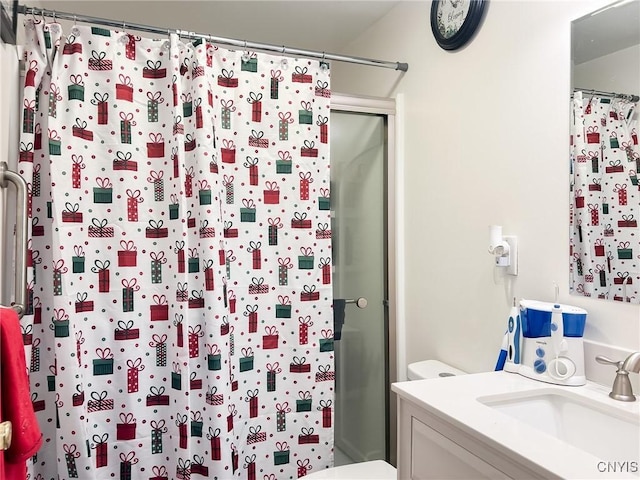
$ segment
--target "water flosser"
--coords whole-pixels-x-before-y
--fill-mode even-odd
[[[551,331],[551,342],[553,349],[553,353],[556,360],[558,359],[563,351],[563,342],[566,347],[566,341],[564,341],[563,334],[564,329],[563,324],[562,310],[559,304],[555,303],[552,308],[551,323],[550,327]]]
[[[551,343],[553,348],[554,358],[556,359],[555,366],[556,370],[558,367],[558,359],[562,353],[564,353],[568,348],[566,340],[564,340],[564,329],[562,311],[560,304],[558,303],[559,289],[558,285],[554,282],[555,292],[554,304],[552,308],[552,314],[550,323],[551,333]]]
[[[562,311],[561,305],[557,303],[557,292],[555,302],[552,308],[552,312],[550,324],[551,334],[551,342],[555,359],[552,363],[549,373],[553,379],[564,379],[572,374],[566,363],[566,359],[560,360],[560,356],[568,351],[568,346],[567,342],[564,338],[564,329]]]

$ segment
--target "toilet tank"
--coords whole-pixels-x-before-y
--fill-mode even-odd
[[[409,364],[407,374],[408,380],[417,380],[451,376],[462,375],[467,373],[437,360],[426,360]]]

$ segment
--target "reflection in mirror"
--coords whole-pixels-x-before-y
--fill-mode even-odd
[[[638,103],[640,91],[640,0],[621,0],[572,22],[571,170],[571,225],[570,266],[571,292],[577,295],[640,304],[640,188],[638,180],[640,173],[640,149],[638,143]]]

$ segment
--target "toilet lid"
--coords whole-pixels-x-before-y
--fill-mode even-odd
[[[411,380],[429,379],[455,375],[463,375],[465,372],[437,360],[426,360],[409,364],[408,369],[408,379]]]
[[[314,480],[397,480],[397,471],[393,466],[381,460],[370,461],[346,465],[331,468],[311,473],[305,476],[305,479]]]

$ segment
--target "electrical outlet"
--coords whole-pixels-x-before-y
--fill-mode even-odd
[[[517,276],[518,274],[518,245],[517,236],[504,235],[503,240],[508,244],[510,249],[509,254],[510,259],[506,272],[507,274]]]

